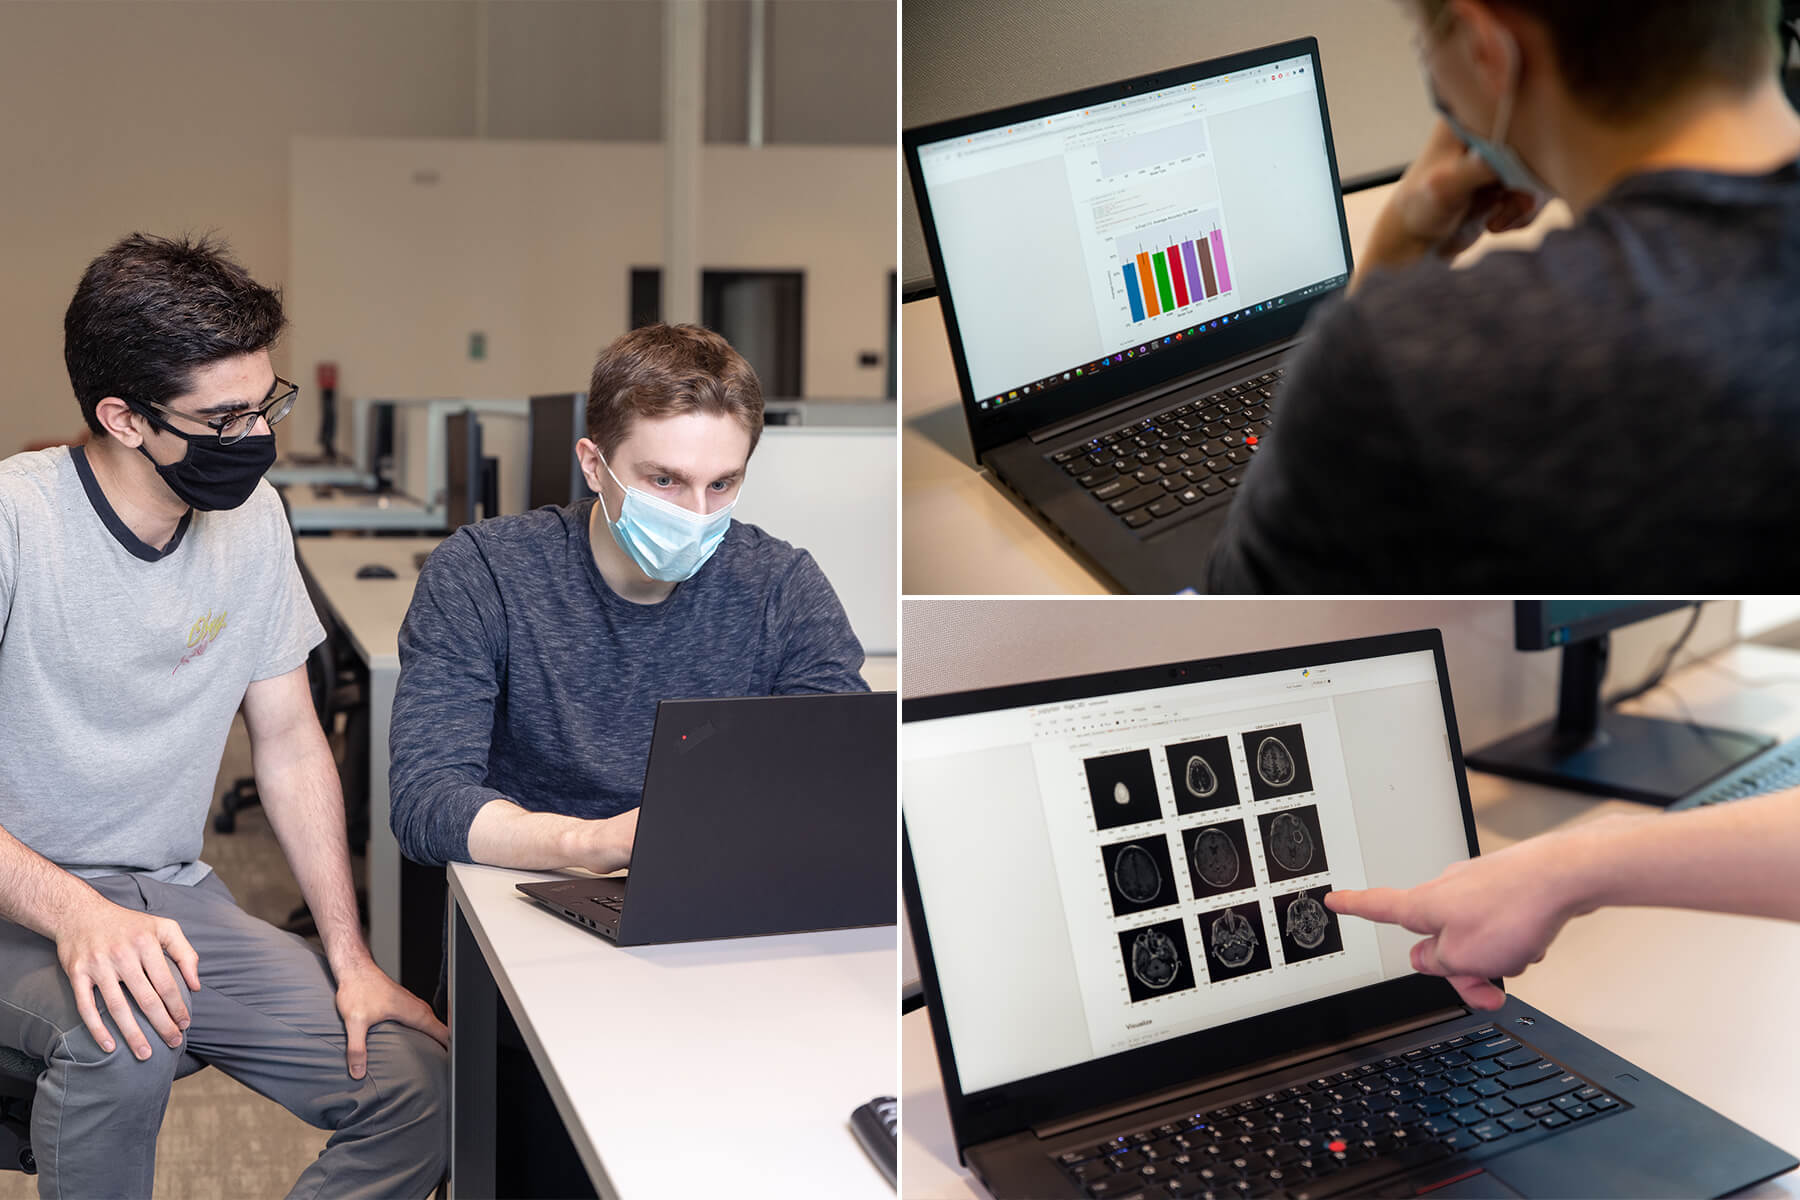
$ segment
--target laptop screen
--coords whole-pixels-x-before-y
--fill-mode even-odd
[[[1331,889],[1415,885],[1469,854],[1434,654],[1421,650],[905,723],[901,749],[903,814],[943,1010],[963,1093],[976,1092],[1410,974],[1411,933],[1332,915],[1320,901]]]
[[[1218,334],[1345,283],[1349,274],[1319,81],[1311,56],[1296,56],[1289,56],[1155,90],[918,145],[918,163],[948,291],[952,295],[975,406],[985,411],[1016,404],[1136,359]]]

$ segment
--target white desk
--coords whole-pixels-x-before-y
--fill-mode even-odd
[[[1569,923],[1544,960],[1507,985],[1511,992],[1784,1149],[1800,1153],[1800,1092],[1792,1081],[1793,997],[1800,988],[1800,924],[1661,909],[1605,909]],[[986,1196],[957,1161],[926,1011],[921,1008],[902,1019],[902,1194],[910,1198],[972,1198]],[[1468,776],[1481,848],[1490,853],[1531,835],[1611,812],[1644,812],[1642,805],[1600,800],[1472,772]],[[1800,683],[1748,689],[1702,663],[1675,673],[1673,687],[1700,722],[1788,736],[1800,731]],[[1709,660],[1751,679],[1800,676],[1800,653],[1740,644]],[[1623,710],[1679,718],[1682,710],[1665,687]],[[1671,971],[1671,947],[1706,947],[1710,960],[1705,970]],[[1800,1196],[1800,1171],[1741,1194],[1747,1196]]]
[[[321,486],[365,488],[372,484],[372,474],[352,462],[316,463],[297,463],[287,460],[279,460],[265,476],[276,488]]]
[[[452,1198],[494,1194],[494,1075],[497,999],[508,1005],[599,1195],[637,1200],[684,1194],[781,1198],[808,1196],[877,1200],[894,1193],[847,1126],[851,1111],[875,1096],[895,1094],[896,926],[624,949],[562,920],[515,891],[515,883],[554,875],[457,864],[449,869],[452,904]]]
[[[1110,585],[1077,559],[1033,517],[1018,506],[975,463],[939,302],[933,298],[903,305],[902,468],[903,544],[902,583],[905,594],[1102,594]],[[1353,253],[1358,256],[1392,189],[1391,185],[1349,194],[1343,199]],[[1569,222],[1567,209],[1556,203],[1529,229],[1483,239],[1458,262],[1463,265],[1497,249],[1533,246],[1550,229]]]
[[[322,499],[307,486],[288,488],[292,526],[297,535],[340,531],[420,533],[442,533],[445,527],[445,516],[441,508],[430,508],[407,496],[392,493],[376,495],[353,491],[336,492]]]
[[[414,558],[435,548],[440,538],[317,537],[296,539],[299,556],[368,670],[370,715],[369,778],[370,831],[367,858],[371,952],[384,970],[398,978],[401,959],[400,890],[401,856],[389,822],[389,734],[392,706],[399,670],[397,637],[419,575]],[[357,570],[371,564],[386,566],[395,573],[393,579],[357,579]]]

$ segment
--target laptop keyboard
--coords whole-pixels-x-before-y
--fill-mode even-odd
[[[1129,528],[1147,536],[1226,502],[1271,426],[1273,399],[1286,371],[1279,368],[1051,453],[1050,458]]]
[[[615,913],[622,912],[623,897],[619,896],[606,895],[595,898],[597,903]]]
[[[1052,1156],[1072,1180],[1097,1200],[1166,1200],[1174,1197],[1225,1198],[1284,1196],[1302,1200],[1348,1192],[1363,1194],[1384,1176],[1440,1161],[1480,1146],[1504,1141],[1508,1149],[1624,1107],[1617,1099],[1491,1026],[1221,1108],[1200,1112]]]

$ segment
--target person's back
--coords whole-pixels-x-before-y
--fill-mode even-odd
[[[1581,58],[1597,37],[1592,3],[1577,17],[1544,2],[1503,8],[1478,0],[1416,0],[1447,116],[1453,99],[1468,123],[1449,117],[1400,185],[1364,251],[1351,297],[1315,318],[1292,368],[1275,430],[1252,467],[1207,571],[1211,590],[1489,592],[1530,590],[1623,592],[1764,591],[1799,573],[1768,553],[1800,514],[1789,483],[1800,466],[1800,354],[1791,333],[1800,282],[1800,124],[1759,56],[1762,0],[1718,5],[1642,4],[1639,58],[1656,53],[1691,74],[1664,108],[1639,96],[1645,79]],[[1578,216],[1531,252],[1496,251],[1468,269],[1450,270],[1440,259],[1468,243],[1470,216],[1504,228],[1527,215],[1518,188],[1562,193]],[[1550,188],[1506,145],[1509,130]]]

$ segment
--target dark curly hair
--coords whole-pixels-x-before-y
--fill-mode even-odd
[[[207,238],[166,238],[134,232],[90,262],[65,313],[65,360],[75,394],[90,431],[105,436],[95,410],[102,398],[117,397],[154,420],[145,403],[163,403],[190,390],[194,371],[216,362],[271,347],[287,323],[279,293],[254,281],[227,253],[227,246]]]

